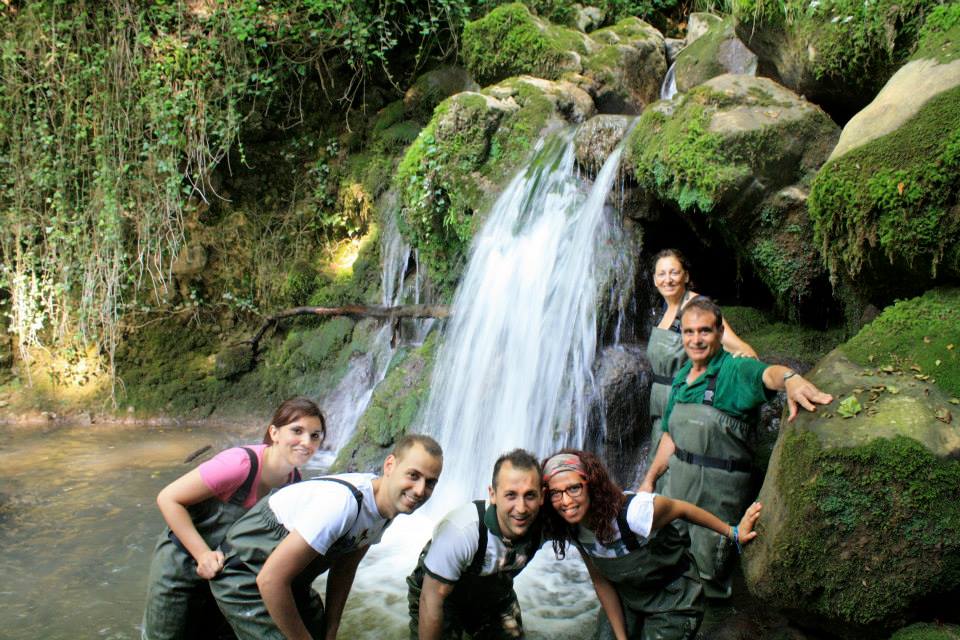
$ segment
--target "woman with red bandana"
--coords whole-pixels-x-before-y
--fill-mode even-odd
[[[738,548],[756,537],[754,529],[761,507],[758,502],[750,506],[738,525],[729,525],[710,513],[690,503],[646,492],[625,493],[615,485],[600,459],[590,452],[566,449],[544,460],[543,466],[547,499],[544,506],[548,531],[557,557],[564,557],[567,542],[577,547],[586,565],[599,599],[616,639],[693,639],[703,618],[703,592],[695,561],[689,550],[689,536],[672,525],[674,520],[681,519],[713,530],[732,539]]]

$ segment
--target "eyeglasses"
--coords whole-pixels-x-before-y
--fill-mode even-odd
[[[560,502],[563,494],[567,494],[571,498],[577,498],[583,493],[584,485],[583,483],[578,483],[563,489],[548,490],[548,495],[551,501],[552,502]]]

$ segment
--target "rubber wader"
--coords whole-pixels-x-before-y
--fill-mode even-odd
[[[681,335],[679,331],[679,323],[675,321],[676,328],[664,329],[654,327],[651,332],[647,347],[647,356],[653,372],[653,381],[651,387],[649,404],[651,423],[650,445],[648,464],[652,463],[662,434],[661,418],[665,410],[670,393],[673,378],[686,361],[687,357],[683,348]],[[656,487],[659,491],[665,484],[669,470],[656,482]]]
[[[729,523],[738,523],[751,499],[755,430],[751,424],[723,413],[712,406],[715,377],[710,378],[703,404],[679,403],[674,406],[670,418],[669,431],[678,449],[670,461],[670,475],[663,491],[664,495],[693,503]],[[731,573],[737,552],[729,538],[702,527],[678,523],[688,528],[691,540],[691,549],[696,559],[707,597],[726,598],[731,594]]]

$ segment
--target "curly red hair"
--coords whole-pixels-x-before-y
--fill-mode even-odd
[[[591,452],[569,448],[565,448],[545,458],[542,463],[545,467],[548,459],[558,454],[574,454],[580,458],[586,474],[585,479],[590,500],[589,508],[584,521],[585,526],[592,530],[601,542],[607,543],[613,540],[615,536],[614,523],[625,501],[625,496],[622,490],[611,478],[601,459]],[[572,540],[573,532],[572,528],[555,510],[551,501],[546,499],[541,511],[545,514],[545,526],[548,537],[552,539],[553,548],[558,558],[564,558],[566,543]]]

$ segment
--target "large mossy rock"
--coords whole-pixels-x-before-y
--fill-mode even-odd
[[[331,472],[354,471],[377,471],[396,440],[406,434],[413,424],[428,397],[431,377],[437,349],[440,339],[440,331],[434,331],[418,348],[400,350],[395,354],[385,378],[374,390],[370,403],[358,423],[355,431],[348,443],[341,447],[338,456],[331,468]]]
[[[749,262],[784,307],[806,302],[814,282],[823,275],[806,212],[806,187],[835,144],[839,129],[821,109],[766,78],[727,74],[714,78],[671,103],[659,103],[643,114],[629,137],[625,165],[639,186],[669,212],[678,211],[698,235],[720,239],[741,257]]]
[[[960,58],[960,4],[937,13],[956,14],[948,29],[925,29],[919,56],[897,71],[873,102],[853,118],[844,129],[836,149],[815,180],[810,194],[810,214],[815,226],[817,241],[835,279],[850,281],[861,296],[870,301],[887,302],[896,296],[916,295],[936,281],[960,279]]]
[[[636,18],[627,18],[612,26],[592,32],[589,36],[577,30],[552,24],[531,14],[524,4],[514,3],[498,7],[485,16],[465,25],[463,37],[463,55],[468,71],[484,86],[513,76],[528,75],[551,80],[571,80],[589,92],[601,111],[613,113],[639,113],[644,106],[657,99],[661,82],[666,70],[666,51],[662,34],[650,25]]]
[[[751,593],[797,619],[844,637],[878,637],[912,619],[919,610],[960,588],[960,431],[960,420],[955,418],[960,360],[953,345],[960,344],[960,290],[935,291],[888,309],[850,341],[824,358],[806,377],[836,398],[830,406],[800,416],[781,431],[759,499],[764,506],[758,538],[744,554],[744,570]],[[940,355],[926,364],[932,350]]]
[[[478,214],[486,212],[505,182],[523,164],[545,128],[568,122],[581,122],[593,115],[594,105],[589,95],[567,81],[554,82],[525,76],[510,79],[479,92],[463,92],[449,98],[438,106],[431,120],[407,151],[398,168],[395,182],[399,195],[401,233],[417,249],[431,279],[446,295],[450,296],[464,266],[470,241],[482,222]]]
[[[867,104],[911,53],[926,15],[941,3],[937,0],[878,0],[867,2],[860,0],[738,0],[733,4],[737,34],[760,59],[760,71],[828,110],[844,120]]]
[[[748,75],[754,75],[757,67],[757,58],[736,35],[732,16],[722,20],[700,20],[708,27],[705,33],[695,39],[679,53],[676,59],[675,77],[678,91],[684,92],[712,78],[726,73]]]
[[[574,140],[575,151],[578,164],[585,169],[589,174],[594,175],[599,172],[603,164],[627,133],[631,120],[629,116],[602,114],[598,114],[578,127]]]

